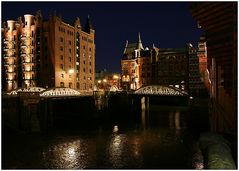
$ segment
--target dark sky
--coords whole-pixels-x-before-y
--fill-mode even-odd
[[[136,42],[138,37],[138,32],[141,32],[141,39],[144,47],[152,47],[153,42],[158,48],[176,48],[185,47],[185,44],[189,42],[195,46],[202,32],[198,28],[189,11],[189,4],[185,2],[75,2],[62,2],[64,1],[56,2],[16,2],[2,2],[2,20],[12,19],[17,20],[17,16],[22,16],[27,13],[35,15],[37,10],[41,10],[44,18],[48,19],[50,11],[56,11],[57,14],[61,14],[64,21],[71,23],[78,17],[81,19],[81,24],[85,24],[87,16],[90,15],[91,20],[96,32],[96,70],[105,68],[109,71],[114,72],[120,72],[120,63],[126,40],[130,42]]]

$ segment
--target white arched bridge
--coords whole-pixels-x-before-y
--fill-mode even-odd
[[[170,87],[159,85],[149,85],[151,86],[146,86],[142,87],[134,92],[134,94],[139,95],[150,95],[167,96],[187,96],[188,94],[188,93],[180,89],[174,87]]]
[[[61,97],[78,96],[88,96],[93,94],[89,92],[81,92],[77,90],[70,88],[61,88],[63,87],[51,88],[47,89],[39,87],[30,87],[28,88],[19,88],[15,90],[13,90],[10,92],[6,94],[11,95],[18,95],[23,93],[26,94],[35,94],[40,96],[41,97]]]

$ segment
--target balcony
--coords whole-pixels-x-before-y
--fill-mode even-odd
[[[2,50],[7,51],[11,51],[15,52],[16,50],[17,49],[13,48],[6,47]]]
[[[31,64],[32,66],[34,63],[35,62],[23,60],[23,62],[21,62],[25,65]]]
[[[10,49],[8,47],[4,47],[3,51],[8,51]]]
[[[31,81],[32,80],[36,80],[36,78],[34,77],[32,78],[23,78],[23,80],[27,80]]]
[[[16,63],[4,63],[4,66],[16,66]]]
[[[34,70],[23,70],[24,73],[34,73]]]
[[[21,36],[20,39],[22,40],[26,40],[27,37],[25,36]]]
[[[8,54],[3,54],[3,58],[8,58],[13,57]]]
[[[4,44],[16,44],[15,40],[12,40],[8,41],[10,40],[6,40],[5,39]]]
[[[23,45],[21,45],[22,50],[23,49],[27,47],[24,43]]]
[[[6,71],[7,74],[16,75],[16,71]]]

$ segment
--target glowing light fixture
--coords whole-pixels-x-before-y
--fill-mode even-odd
[[[69,69],[69,72],[68,70],[69,74],[73,74],[74,73],[74,69]]]

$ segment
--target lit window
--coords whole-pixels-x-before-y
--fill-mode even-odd
[[[64,82],[60,82],[60,87],[64,87]]]

